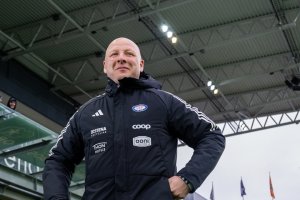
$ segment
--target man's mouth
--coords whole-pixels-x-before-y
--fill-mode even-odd
[[[124,66],[119,66],[121,67],[116,67],[115,70],[129,70],[129,68]]]

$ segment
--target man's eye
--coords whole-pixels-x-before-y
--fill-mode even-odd
[[[111,53],[111,56],[115,56],[119,54],[116,52],[115,53]]]
[[[127,55],[134,56],[135,54],[131,52],[127,52]]]

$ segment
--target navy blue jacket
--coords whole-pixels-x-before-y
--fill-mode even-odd
[[[195,189],[199,187],[215,166],[225,148],[225,139],[216,125],[206,116],[196,108],[170,93],[160,90],[160,84],[143,72],[140,79],[126,78],[122,79],[119,86],[110,80],[103,95],[95,97],[82,106],[70,119],[68,123],[59,136],[56,144],[50,151],[49,157],[46,159],[43,177],[45,199],[68,199],[68,189],[74,168],[78,164],[85,158],[86,170],[85,191],[83,199],[94,200],[173,200],[168,182],[168,178],[176,174],[184,177],[191,182]],[[194,149],[194,153],[191,159],[183,169],[178,172],[176,170],[177,138],[181,140]]]

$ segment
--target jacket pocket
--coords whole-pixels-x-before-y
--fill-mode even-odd
[[[113,176],[113,168],[114,170],[113,161],[113,144],[112,137],[107,136],[105,137],[99,137],[91,138],[88,140],[87,151],[88,156],[86,156],[86,175],[87,179],[86,182],[89,183],[93,183],[100,180]]]
[[[130,177],[130,179],[131,195],[129,199],[140,200],[173,200],[173,197],[171,192],[170,189],[168,178],[163,176],[151,176],[135,175]]]
[[[133,174],[140,175],[154,175],[165,174],[166,169],[165,164],[163,160],[163,155],[159,139],[156,134],[152,131],[148,131],[147,133],[144,132],[132,134],[129,134],[128,143],[128,154],[129,172],[132,176]]]

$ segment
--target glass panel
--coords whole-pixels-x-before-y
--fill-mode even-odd
[[[10,109],[4,105],[0,103],[0,164],[5,166],[11,168],[26,174],[37,174],[40,179],[42,173],[38,173],[43,170],[45,157],[46,158],[51,147],[55,144],[57,135],[56,133],[33,121],[19,113],[15,111]],[[84,181],[85,177],[85,165],[83,161],[81,164],[77,166],[74,174],[72,179],[73,183],[80,182]],[[9,156],[5,156],[5,153],[9,153]],[[51,141],[50,143],[46,141]],[[3,154],[1,157],[1,153]]]
[[[50,130],[33,121],[19,113],[15,111],[10,109],[2,104],[0,104],[0,151],[4,149],[18,145],[24,144],[24,143],[43,138],[51,136],[51,137],[56,138],[57,134]]]

